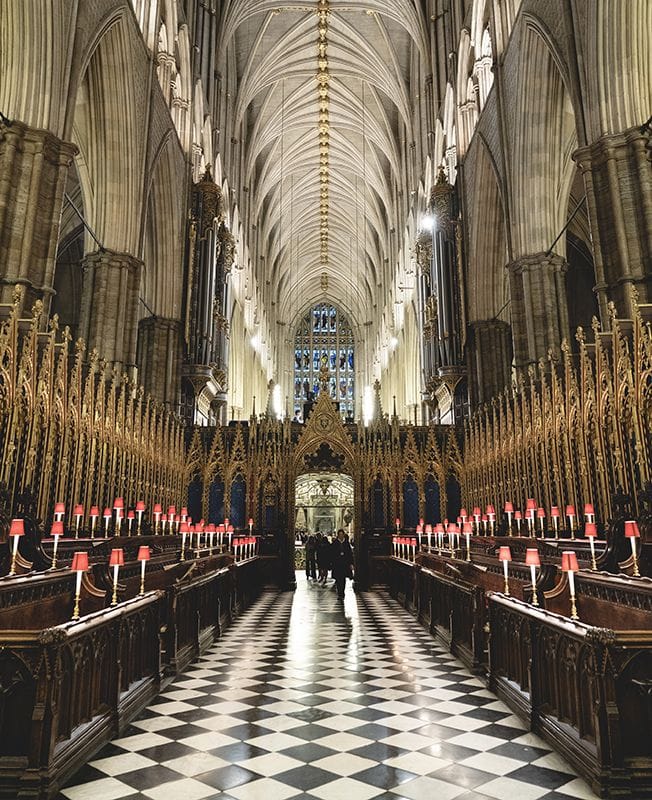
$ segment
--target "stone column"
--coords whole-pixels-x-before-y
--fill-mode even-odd
[[[18,284],[24,286],[23,308],[30,309],[37,299],[43,301],[45,316],[49,313],[54,280],[55,258],[58,239],[63,199],[68,169],[77,151],[74,145],[62,141],[48,131],[31,128],[17,120],[0,128],[0,303],[11,302],[14,286]]]
[[[138,345],[137,350],[138,380],[150,394],[170,410],[177,411],[179,406],[179,385],[182,358],[181,345],[181,321],[154,316],[150,316],[141,320],[138,327]]]
[[[515,365],[518,370],[527,370],[528,365],[546,357],[550,349],[558,353],[562,339],[569,337],[569,330],[565,274],[568,266],[564,259],[556,254],[540,253],[520,258],[508,265],[510,288],[513,344]]]
[[[469,324],[469,336],[467,340],[469,380],[471,401],[474,406],[487,402],[511,382],[511,373],[513,353],[511,327],[508,323],[494,319],[473,322]]]
[[[642,132],[640,128],[632,128],[622,133],[604,136],[589,146],[577,150],[573,156],[583,174],[587,198],[587,207],[591,229],[599,305],[603,323],[608,323],[607,303],[613,300],[621,316],[632,316],[633,288],[637,289],[640,303],[652,302],[650,283],[652,272],[652,179],[650,134]]]
[[[128,372],[133,371],[136,364],[136,351],[139,296],[142,262],[129,254],[105,250],[86,255],[82,263],[83,273],[82,304],[80,319],[80,335],[86,339],[88,349],[96,349],[101,357],[118,368]]]

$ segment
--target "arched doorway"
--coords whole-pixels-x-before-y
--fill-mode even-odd
[[[298,539],[303,541],[308,534],[320,532],[326,534],[334,532],[341,528],[350,533],[354,511],[354,479],[345,473],[323,472],[302,474],[297,478],[295,486],[295,531]]]

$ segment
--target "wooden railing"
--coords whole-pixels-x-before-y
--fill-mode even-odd
[[[652,630],[618,631],[592,626],[534,608],[528,604],[498,594],[489,596],[490,648],[490,687],[518,712],[530,719],[532,729],[542,734],[561,751],[602,796],[624,796],[639,798],[652,796],[652,704],[650,697],[652,682]]]
[[[40,800],[53,796],[67,778],[89,760],[99,748],[124,730],[130,720],[150,702],[164,681],[171,679],[208,648],[230,622],[261,590],[259,558],[255,557],[235,564],[229,555],[215,554],[165,566],[146,577],[157,588],[139,597],[140,573],[138,561],[125,564],[117,592],[122,601],[113,607],[101,608],[108,601],[103,562],[94,565],[94,572],[84,576],[81,601],[82,617],[78,622],[66,622],[72,612],[75,577],[68,569],[0,579],[0,719],[0,798],[32,798]],[[165,551],[156,558],[169,559]]]
[[[66,623],[38,631],[12,631],[3,633],[0,650],[0,678],[3,697],[3,712],[0,718],[0,798],[47,797],[51,789],[53,777],[69,775],[71,766],[77,767],[93,754],[103,743],[117,734],[132,716],[156,695],[160,684],[159,651],[159,629],[163,598],[161,593],[153,592],[115,608],[94,613],[75,623]]]

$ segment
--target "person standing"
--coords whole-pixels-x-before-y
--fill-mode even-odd
[[[330,544],[326,536],[322,536],[321,534],[317,534],[316,551],[317,564],[319,571],[319,582],[324,584],[326,583],[328,570],[331,566],[330,551]]]
[[[338,598],[342,601],[344,598],[346,577],[353,578],[353,554],[351,546],[345,537],[345,533],[343,529],[337,530],[337,537],[331,545],[331,562],[332,572],[337,590]]]
[[[306,565],[306,575],[307,579],[316,579],[317,575],[316,569],[317,569],[316,557],[317,547],[317,543],[314,535],[311,534],[308,538],[305,545]]]

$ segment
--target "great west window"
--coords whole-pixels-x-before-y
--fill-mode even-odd
[[[294,411],[302,414],[304,402],[316,398],[319,388],[319,376],[322,365],[327,365],[329,372],[329,387],[331,397],[339,403],[340,412],[345,416],[353,415],[354,408],[354,343],[352,331],[347,319],[336,307],[326,304],[319,304],[311,309],[301,321],[295,338],[294,365]]]

